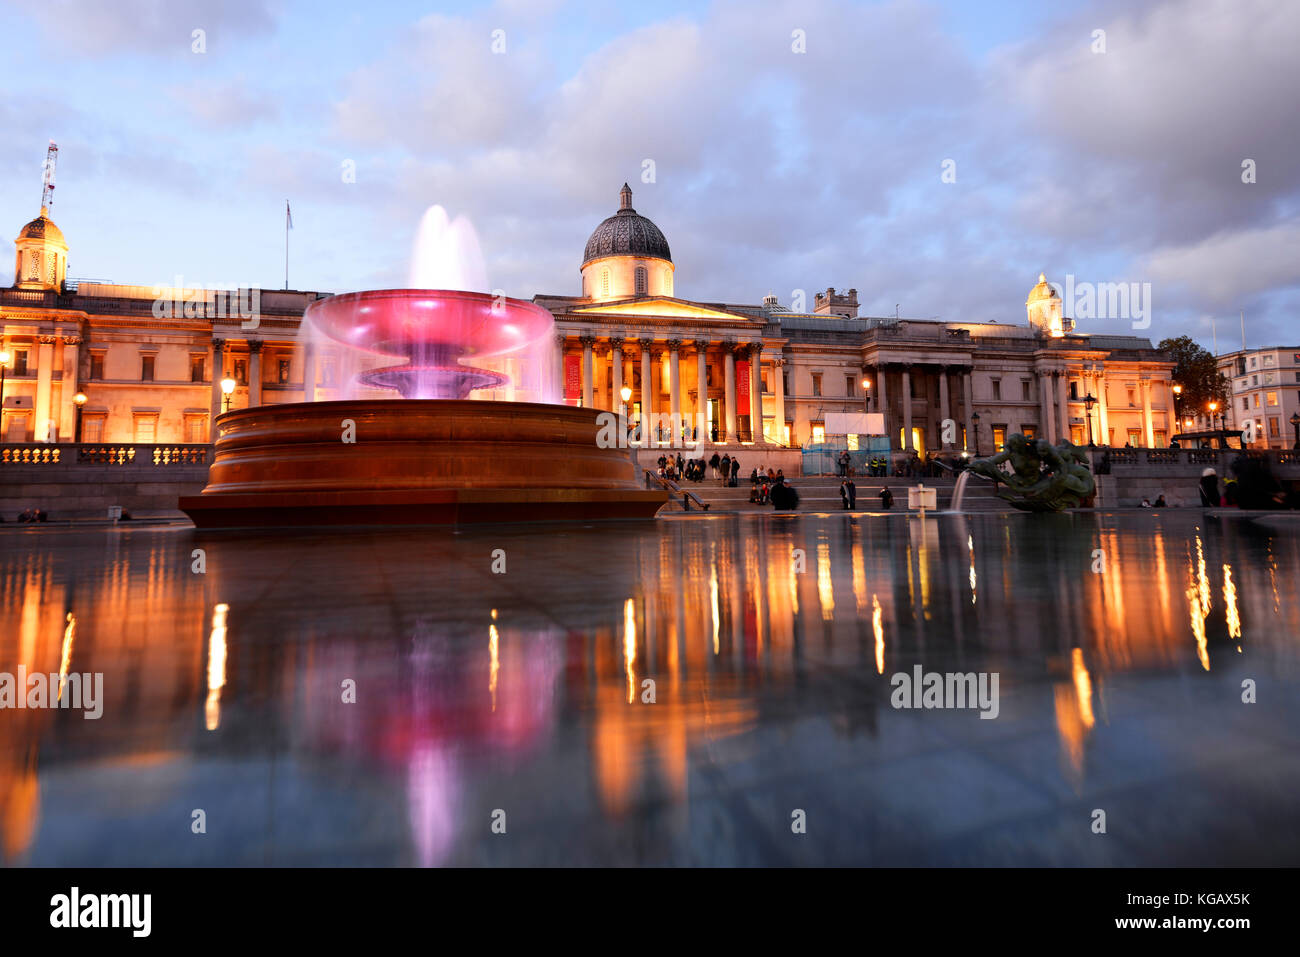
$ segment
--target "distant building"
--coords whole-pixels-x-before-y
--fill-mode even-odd
[[[859,436],[827,435],[828,414],[865,411],[883,414],[883,430],[896,450],[997,450],[1012,432],[1085,443],[1163,447],[1177,429],[1170,379],[1173,364],[1143,337],[1075,334],[1044,274],[1026,299],[1027,323],[951,322],[859,316],[858,290],[817,292],[812,313],[791,311],[771,295],[756,305],[680,299],[670,245],[659,227],[632,207],[632,190],[624,184],[618,209],[592,232],[583,253],[579,295],[539,295],[533,298],[556,316],[557,375],[567,403],[619,411],[626,386],[628,418],[679,413],[694,427],[689,440],[726,445],[802,446],[830,441],[856,445]],[[0,341],[9,355],[0,432],[6,442],[74,442],[77,393],[84,393],[83,442],[200,443],[210,441],[212,421],[227,404],[220,381],[234,379],[229,407],[333,398],[342,384],[330,358],[298,338],[303,309],[324,293],[298,291],[170,289],[67,280],[68,245],[44,208],[19,234],[13,287],[0,290]],[[256,322],[243,318],[255,303]]]
[[[1217,357],[1219,370],[1229,382],[1231,396],[1225,407],[1224,425],[1230,430],[1246,430],[1248,422],[1253,422],[1255,439],[1251,446],[1260,449],[1290,449],[1295,443],[1295,432],[1291,417],[1300,413],[1300,345],[1294,346],[1277,346],[1227,353]]]

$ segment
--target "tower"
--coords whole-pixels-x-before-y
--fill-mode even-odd
[[[16,255],[14,286],[23,289],[45,289],[62,290],[66,277],[66,263],[68,247],[62,233],[48,216],[53,201],[55,169],[58,147],[51,140],[44,165],[41,209],[38,217],[25,225],[15,241]]]
[[[1029,325],[1054,338],[1064,337],[1064,329],[1062,321],[1062,302],[1055,288],[1047,282],[1044,273],[1040,273],[1039,281],[1030,291],[1026,304]]]

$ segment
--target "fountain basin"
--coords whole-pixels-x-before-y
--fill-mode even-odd
[[[436,399],[390,399],[286,404],[231,411],[218,417],[214,460],[202,494],[180,498],[179,505],[199,528],[443,524],[652,518],[668,498],[665,491],[643,489],[628,449],[599,447],[597,410],[531,403]],[[356,441],[345,441],[350,430]]]

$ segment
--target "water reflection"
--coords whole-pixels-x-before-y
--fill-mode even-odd
[[[1300,562],[1296,541],[1240,521],[1215,523],[1172,513],[1162,516],[975,516],[709,519],[634,526],[472,532],[206,538],[207,574],[192,574],[190,530],[47,532],[1,538],[0,590],[7,613],[0,639],[0,672],[104,672],[104,719],[90,722],[68,709],[0,711],[0,845],[6,861],[118,864],[117,850],[82,860],[59,843],[60,817],[42,819],[41,779],[50,776],[92,811],[112,768],[167,767],[170,771],[114,778],[116,815],[148,819],[162,800],[207,807],[236,800],[237,785],[215,785],[199,768],[225,762],[267,776],[268,808],[256,853],[311,859],[431,865],[468,859],[494,808],[517,814],[584,814],[634,830],[651,807],[681,841],[691,834],[690,810],[713,775],[791,773],[806,760],[827,776],[855,739],[890,741],[889,673],[920,663],[932,671],[998,670],[1009,720],[1052,731],[1061,761],[1049,773],[1076,794],[1111,766],[1089,767],[1090,739],[1108,723],[1107,686],[1116,677],[1209,673],[1241,663],[1294,680]],[[272,813],[284,804],[327,817],[346,808],[365,824],[348,844]],[[768,745],[768,727],[786,733],[808,727],[807,754]],[[510,574],[492,575],[486,555],[500,546],[510,555]],[[994,733],[977,720],[945,734]],[[1051,697],[1038,711],[1029,692],[1042,687]]]

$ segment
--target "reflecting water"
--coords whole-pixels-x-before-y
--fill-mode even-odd
[[[675,518],[650,525],[203,537],[187,529],[0,532],[0,672],[53,675],[54,700],[71,701],[75,677],[103,673],[103,717],[87,721],[76,708],[0,709],[0,852],[8,864],[546,864],[603,863],[1124,864],[1298,863],[1300,552],[1294,536],[1247,521],[1173,511],[1152,515]],[[994,672],[1000,677],[997,719],[969,710],[894,709],[891,676],[919,665],[927,672]],[[1107,833],[1092,833],[1093,809],[1106,811]],[[807,833],[792,833],[794,811],[806,815]],[[1258,703],[1242,703],[1248,678]]]

